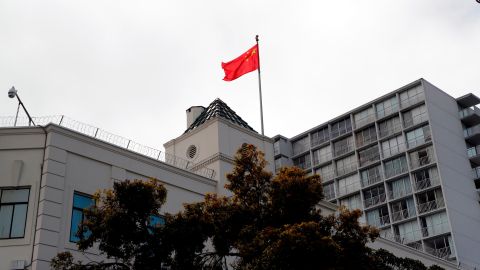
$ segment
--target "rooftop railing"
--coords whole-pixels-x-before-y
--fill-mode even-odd
[[[162,162],[207,178],[212,179],[215,177],[215,171],[206,167],[198,168],[197,164],[187,160],[138,143],[129,139],[122,137],[101,129],[72,119],[62,115],[54,116],[32,117],[35,123],[41,126],[45,126],[51,123],[58,125],[105,142],[125,149]],[[21,127],[30,126],[27,117],[18,117],[15,126],[15,117],[0,117],[0,127]]]

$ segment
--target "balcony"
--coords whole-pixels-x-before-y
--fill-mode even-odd
[[[430,254],[439,258],[446,259],[450,258],[452,254],[452,251],[450,247],[448,246],[441,248],[439,248],[437,249],[426,246],[424,251]]]
[[[403,209],[403,210],[395,212],[392,213],[392,218],[393,222],[404,220],[415,216],[415,211],[412,209]]]
[[[472,163],[476,165],[476,166],[480,166],[480,145],[476,145],[478,146],[472,147],[467,149],[467,155]]]
[[[397,121],[399,122],[393,123],[394,124],[388,126],[388,128],[383,128],[383,130],[380,126],[379,133],[379,137],[381,138],[386,137],[399,132],[402,130],[402,126],[400,120]],[[391,120],[386,120],[389,121],[393,121]]]
[[[358,182],[356,182],[349,185],[343,186],[339,186],[338,188],[338,192],[339,196],[343,196],[359,190],[360,190],[360,183]]]
[[[330,200],[335,198],[336,197],[335,195],[335,191],[332,189],[328,189],[328,190],[324,188],[324,196],[325,200],[329,201]]]
[[[373,149],[369,149],[359,152],[359,159],[360,167],[366,166],[380,160],[380,153],[378,152],[378,148],[376,145]]]
[[[365,179],[362,179],[362,183],[363,187],[369,186],[379,182],[382,181],[382,178],[380,174],[374,174],[376,175],[372,175]]]
[[[370,225],[379,228],[390,224],[390,219],[388,215],[384,215],[386,216],[383,216],[371,221],[369,219],[368,224]]]
[[[409,189],[404,189],[393,191],[390,190],[388,193],[389,199],[394,200],[392,199],[397,199],[408,195],[412,193],[412,192],[413,191],[409,190],[410,188]]]
[[[428,133],[428,135],[419,137],[414,139],[409,140],[407,141],[409,150],[411,148],[413,148],[422,145],[431,141],[431,137]]]
[[[386,194],[384,193],[378,195],[364,200],[365,209],[366,208],[371,207],[385,202],[386,200]]]
[[[319,174],[321,178],[322,182],[328,181],[333,179],[335,175],[334,174],[333,170],[329,170],[331,171],[321,172],[317,172],[317,174]]]
[[[349,164],[346,164],[342,167],[337,167],[337,176],[341,176],[347,174],[356,170],[357,169],[357,165],[356,162],[353,162]]]
[[[472,174],[474,179],[480,179],[480,167],[475,167],[477,168],[472,169]]]
[[[475,106],[471,106],[473,107],[466,108],[458,112],[461,120],[465,125],[470,126],[480,124],[480,109]]]
[[[438,176],[434,176],[436,177],[432,177],[424,179],[419,181],[415,181],[414,186],[416,191],[420,191],[428,188],[436,186],[440,184],[440,181]]]
[[[467,128],[464,129],[464,136],[467,142],[471,144],[472,145],[479,145],[480,143],[480,125],[477,125]]]
[[[388,158],[397,154],[405,151],[406,149],[406,145],[405,143],[401,143],[387,148],[382,148],[383,156],[384,160],[386,158]]]
[[[352,141],[352,143],[343,145],[339,147],[338,146],[334,146],[334,153],[335,157],[337,157],[350,152],[354,150],[353,143]]]
[[[425,237],[430,237],[435,236],[446,233],[450,232],[450,227],[447,221],[442,223],[436,224],[427,227],[423,227],[422,230],[422,236]]]
[[[419,168],[435,162],[435,158],[433,148],[429,147],[410,153],[410,164],[413,170],[414,169]]]
[[[411,96],[407,99],[401,100],[401,105],[402,109],[418,103],[424,100],[424,93],[422,92],[420,92],[416,94],[412,96]]]
[[[418,205],[418,210],[419,214],[425,213],[438,209],[442,208],[446,205],[445,204],[443,199],[438,199],[436,200],[429,201],[425,203],[423,203]]]

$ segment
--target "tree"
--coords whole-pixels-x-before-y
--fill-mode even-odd
[[[236,155],[234,169],[227,177],[229,181],[225,187],[233,194],[229,197],[208,194],[202,202],[184,205],[184,210],[174,215],[167,215],[165,225],[158,227],[149,226],[150,217],[158,214],[158,210],[165,200],[166,191],[156,180],[146,183],[135,181],[115,184],[113,191],[101,191],[96,197],[101,203],[87,212],[87,220],[83,225],[83,232],[90,230],[92,234],[78,243],[80,249],[85,250],[97,242],[101,251],[111,258],[111,262],[93,265],[100,268],[72,268],[86,266],[79,263],[73,263],[72,255],[59,254],[54,262],[57,270],[98,269],[157,269],[163,263],[174,269],[226,269],[230,267],[237,269],[360,269],[427,269],[421,262],[405,258],[398,258],[384,250],[374,251],[365,245],[378,237],[378,230],[369,226],[361,226],[357,221],[363,213],[359,210],[350,211],[342,207],[338,214],[323,216],[317,204],[323,199],[322,184],[319,175],[307,176],[301,168],[282,168],[275,177],[264,169],[266,164],[263,154],[252,145],[243,145]]]
[[[155,225],[153,221],[159,216],[159,211],[166,199],[167,191],[157,179],[146,181],[139,180],[118,182],[114,183],[113,190],[105,190],[97,192],[94,196],[96,205],[85,211],[86,220],[79,229],[77,236],[81,237],[77,245],[80,251],[84,251],[98,243],[98,248],[109,260],[102,262],[92,262],[85,264],[81,262],[74,262],[70,253],[60,253],[52,262],[52,268],[57,269],[71,270],[78,269],[158,269],[169,253],[163,248],[161,236],[161,227]]]

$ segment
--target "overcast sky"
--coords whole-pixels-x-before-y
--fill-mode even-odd
[[[32,116],[64,115],[161,150],[164,143],[182,134],[186,127],[185,110],[194,105],[206,106],[218,96],[260,133],[259,101],[257,73],[253,72],[231,82],[224,82],[220,62],[234,59],[255,44],[255,34],[260,36],[265,132],[269,137],[278,134],[291,137],[417,79],[423,77],[451,95],[457,97],[469,92],[480,95],[480,5],[474,0],[414,0],[248,1],[207,0],[199,1],[132,1],[44,1],[0,0],[0,116],[15,115],[16,103],[7,97],[7,91],[13,85],[19,90],[19,94]]]

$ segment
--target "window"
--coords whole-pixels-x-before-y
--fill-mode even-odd
[[[382,180],[380,172],[380,166],[374,166],[376,167],[369,168],[365,170],[361,171],[361,174],[362,184],[364,187],[378,182]]]
[[[338,192],[339,196],[345,195],[359,190],[360,188],[360,181],[358,175],[359,174],[354,174],[345,178],[339,179],[338,182]]]
[[[276,155],[280,154],[280,141],[275,141],[274,144],[274,155]]]
[[[380,138],[382,138],[396,133],[401,131],[402,129],[400,118],[397,116],[384,121],[379,123],[379,134]]]
[[[363,126],[374,121],[374,111],[373,107],[370,107],[358,113],[354,114],[355,127],[358,128],[362,127]]]
[[[315,170],[315,173],[319,175],[320,175],[322,181],[324,182],[330,180],[334,178],[334,172],[333,165],[331,164],[327,165]]]
[[[359,162],[361,167],[365,166],[374,162],[380,160],[380,154],[378,150],[378,145],[375,145],[373,146],[361,151],[360,150],[358,154],[359,156]]]
[[[413,197],[411,197],[404,200],[396,201],[391,204],[392,208],[392,217],[393,221],[398,221],[413,217],[415,214],[415,206],[414,204]]]
[[[342,205],[351,210],[358,209],[362,209],[361,203],[361,199],[360,194],[356,194],[354,195],[340,200],[340,205]]]
[[[425,104],[415,108],[404,113],[403,115],[403,119],[405,128],[407,128],[418,124],[428,120],[428,117]]]
[[[379,227],[384,226],[390,224],[390,220],[387,207],[380,207],[380,208],[370,211],[366,212],[367,223],[372,226]]]
[[[379,204],[385,202],[386,198],[385,189],[383,185],[382,185],[364,191],[364,196],[365,208]]]
[[[442,212],[438,213],[422,218],[421,221],[423,229],[422,228],[423,235],[424,237],[437,235],[445,233],[449,231],[450,231],[450,229],[446,212]]]
[[[415,147],[430,141],[431,139],[429,126],[427,125],[422,127],[421,127],[406,133],[407,143],[409,148]]]
[[[297,158],[294,158],[293,161],[294,166],[296,166],[303,169],[307,169],[311,167],[311,163],[310,154],[306,154],[308,155],[301,156]]]
[[[356,141],[357,147],[361,147],[377,140],[375,126],[371,126],[371,127],[365,129],[361,131],[356,134]]]
[[[305,152],[308,148],[308,136],[305,137],[293,142],[292,144],[293,150],[293,155],[296,155]]]
[[[435,158],[432,145],[430,146],[425,148],[417,150],[417,151],[410,153],[410,160],[412,168],[416,168],[424,166],[429,164],[435,162]]]
[[[418,212],[423,213],[431,211],[445,206],[441,189],[437,189],[435,190],[431,190],[421,194],[417,195]]]
[[[18,189],[4,189],[0,190],[0,239],[19,238],[24,237],[25,228],[27,212],[28,208],[29,192],[29,188],[20,188]]]
[[[73,198],[73,204],[71,224],[70,233],[70,242],[77,242],[81,239],[77,235],[77,233],[80,228],[80,226],[85,219],[84,211],[94,205],[95,203],[92,197],[90,196],[77,193],[74,193]],[[89,232],[87,231],[84,235],[84,237],[88,237]]]
[[[382,102],[376,104],[375,106],[376,110],[377,118],[381,118],[385,116],[387,116],[393,113],[398,111],[398,101],[396,96],[394,96]]]
[[[394,227],[396,238],[397,241],[406,244],[415,241],[420,240],[421,238],[421,234],[416,220],[415,220],[413,221],[412,221],[400,224],[399,225]]]
[[[393,156],[406,150],[405,143],[402,135],[386,140],[381,143],[382,147],[383,158],[387,158]]]
[[[439,184],[439,180],[437,168],[433,167],[428,169],[415,172],[413,175],[414,180],[415,184],[415,190],[420,190],[425,189],[429,187],[434,186]]]
[[[401,157],[385,162],[385,166],[384,173],[385,171],[385,176],[387,179],[405,172],[408,170],[406,158],[405,156],[401,156]]]
[[[355,171],[357,168],[357,163],[355,155],[352,155],[345,158],[341,159],[336,162],[337,175],[339,176],[342,175]]]
[[[412,193],[412,191],[409,176],[393,181],[387,185],[389,185],[389,198],[392,199],[396,199],[401,197]]]
[[[311,136],[311,146],[313,147],[317,145],[321,144],[329,140],[330,136],[329,137],[329,132],[328,127],[326,127],[312,133]]]
[[[334,138],[347,133],[348,132],[352,130],[351,122],[350,117],[344,119],[332,124],[331,129],[331,138]]]
[[[334,148],[334,153],[336,157],[347,153],[353,151],[354,148],[353,143],[353,137],[350,136],[348,137],[338,141],[333,144]]]
[[[418,85],[408,90],[401,93],[400,94],[400,101],[402,108],[405,108],[411,105],[413,105],[423,100],[424,98],[423,89],[421,85],[421,84]]]
[[[325,198],[325,200],[330,200],[334,198],[335,198],[334,182],[323,186],[323,191]]]
[[[315,165],[317,165],[331,160],[332,158],[332,153],[330,145],[327,146],[319,149],[318,149],[313,152],[313,161]]]

